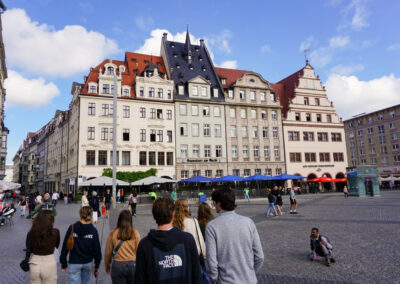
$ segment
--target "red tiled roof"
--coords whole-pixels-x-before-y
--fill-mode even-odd
[[[142,54],[130,52],[125,52],[125,61],[112,60],[113,63],[118,66],[125,65],[125,72],[122,73],[122,85],[127,85],[131,87],[131,98],[135,98],[135,87],[134,85],[136,77],[136,68],[137,70],[137,74],[141,75],[147,65],[145,61],[149,62],[153,61],[153,64],[157,65],[161,73],[166,74],[166,71],[164,63],[161,57]],[[88,86],[88,82],[94,82],[98,83],[98,79],[100,70],[101,67],[104,73],[104,65],[111,60],[107,59],[100,64],[96,67],[91,70],[85,83],[82,89],[81,94],[93,95],[97,95],[97,93],[89,93]],[[119,70],[117,67],[117,75],[119,75]]]
[[[234,82],[245,74],[248,73],[252,72],[253,71],[242,70],[232,69],[216,67],[215,69],[217,74],[220,78],[221,79],[226,79],[226,84],[222,84],[223,88],[230,88]]]

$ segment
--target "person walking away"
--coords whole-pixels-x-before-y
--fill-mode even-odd
[[[249,189],[250,188],[246,187],[244,189],[244,195],[245,199],[249,204],[250,202],[249,193]]]
[[[150,196],[153,202],[154,204],[154,202],[157,198],[157,196],[155,192],[154,193],[154,189],[153,188],[151,192],[149,192],[149,196]]]
[[[235,213],[235,196],[234,192],[226,188],[220,188],[213,193],[212,197],[218,216],[207,224],[205,234],[207,252],[206,263],[207,271],[212,283],[257,283],[257,279],[256,274],[262,266],[264,261],[264,255],[257,229],[253,221],[249,218]]]
[[[117,284],[134,283],[135,268],[136,262],[136,254],[140,239],[139,232],[133,228],[132,221],[132,214],[127,210],[122,210],[119,215],[116,228],[110,232],[106,245],[104,261],[106,274],[111,274],[112,283]]]
[[[209,204],[205,202],[201,202],[198,209],[198,220],[201,232],[204,238],[205,236],[205,230],[206,226],[210,221],[214,219],[214,215],[212,214],[210,205]]]
[[[192,235],[182,231],[172,225],[175,213],[173,200],[168,197],[161,197],[154,201],[152,209],[152,213],[157,225],[157,230],[152,229],[147,236],[140,241],[137,252],[136,259],[135,283],[144,283],[148,284],[165,283],[200,284],[202,279],[200,263],[195,241]]]
[[[298,204],[297,203],[295,191],[295,187],[293,187],[295,186],[291,187],[290,192],[290,214],[297,214],[297,208]]]
[[[12,216],[16,211],[14,203],[12,203],[9,207],[7,203],[6,206],[7,210],[3,213],[3,211],[0,218],[1,220],[0,226],[4,226],[5,224],[5,220],[8,218],[12,218]]]
[[[113,200],[113,198],[110,192],[110,189],[107,189],[104,197],[103,200],[104,203],[106,208],[106,218],[109,218],[109,211],[111,207],[111,203]]]
[[[310,259],[312,261],[316,259],[318,258],[316,257],[321,257],[325,258],[325,262],[326,266],[330,266],[331,263],[335,263],[336,262],[334,258],[332,256],[332,250],[333,248],[328,238],[319,234],[319,229],[317,228],[312,228],[310,239],[310,246],[311,250]]]
[[[98,270],[102,257],[101,252],[101,248],[97,229],[91,224],[93,211],[91,207],[86,206],[79,209],[80,220],[75,223],[68,228],[64,238],[60,259],[62,272],[68,272],[69,284],[90,284],[92,271],[97,278]],[[67,242],[72,233],[73,239],[73,246],[71,251],[67,250]],[[94,269],[92,262],[94,259]],[[67,260],[68,253],[70,258]]]
[[[274,203],[276,210],[278,214],[278,215],[282,215],[280,209],[278,205],[278,200],[279,190],[278,186],[274,186],[273,190],[271,191],[272,193],[275,197],[275,201]]]
[[[177,194],[176,187],[174,187],[171,193],[171,199],[175,202],[177,199]]]
[[[62,190],[59,194],[59,197],[63,202],[64,198],[64,194]]]
[[[73,191],[69,191],[68,198],[68,203],[72,203],[72,202],[74,199],[72,192]]]
[[[88,196],[88,192],[86,191],[84,191],[81,199],[81,207],[90,206],[89,203]]]
[[[348,189],[346,184],[343,189],[344,197],[347,198],[348,196]]]
[[[26,218],[28,219],[32,218],[38,213],[42,210],[49,210],[53,211],[55,217],[56,215],[57,217],[57,212],[55,207],[51,201],[50,199],[50,195],[49,193],[45,193],[44,195],[43,202],[39,203],[38,204],[35,208]]]
[[[131,212],[132,216],[136,216],[136,211],[137,199],[137,195],[136,191],[134,191],[130,194],[129,199],[129,204],[131,208]]]
[[[125,193],[123,188],[121,189],[121,193],[120,202],[123,203],[124,203],[124,195]]]
[[[275,207],[276,197],[272,192],[271,189],[267,189],[267,193],[268,201],[267,211],[265,215],[266,216],[268,216],[270,213],[270,209],[273,209],[275,215],[273,216],[278,216],[278,215],[277,211]]]
[[[27,202],[26,197],[23,195],[17,205],[18,207],[19,205],[20,211],[20,216],[25,216],[26,207],[28,203]]]
[[[278,187],[276,198],[277,197],[276,203],[277,205],[277,210],[279,214],[279,215],[283,215],[284,214],[283,209],[283,201],[282,194],[283,196],[283,191],[281,186]]]
[[[54,223],[54,213],[50,210],[41,210],[33,221],[32,226],[26,237],[26,244],[27,252],[26,258],[29,259],[30,254],[33,254],[29,261],[29,279],[31,284],[57,284],[57,264],[54,252],[57,247],[58,249],[60,242],[60,235],[59,230],[53,227]]]
[[[92,196],[90,200],[89,204],[93,211],[92,220],[93,220],[93,224],[97,224],[98,220],[99,205],[100,205],[99,199],[96,191],[93,191],[92,194]]]
[[[53,191],[52,198],[52,202],[55,207],[57,205],[58,197],[59,199],[59,194],[55,191],[54,193]]]
[[[14,191],[12,194],[13,202],[15,202],[15,200],[17,197],[17,193]]]
[[[174,227],[178,227],[182,231],[190,233],[193,237],[196,243],[196,246],[198,250],[198,254],[201,255],[202,252],[205,259],[206,249],[204,239],[199,226],[198,221],[194,218],[190,216],[189,211],[188,201],[185,199],[178,199],[175,203],[175,216],[173,222]]]
[[[121,193],[121,192],[119,189],[117,192],[117,197],[116,195],[117,201],[117,203],[120,203]]]
[[[28,202],[29,214],[30,214],[34,211],[35,207],[35,196],[31,193],[29,197]]]

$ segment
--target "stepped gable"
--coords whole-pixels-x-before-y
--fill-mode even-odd
[[[215,69],[218,75],[222,82],[222,79],[226,79],[226,83],[222,85],[224,89],[230,88],[235,82],[238,79],[247,73],[254,73],[251,71],[243,70],[224,68],[216,67]]]

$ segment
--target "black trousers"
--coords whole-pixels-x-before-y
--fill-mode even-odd
[[[131,213],[132,215],[136,214],[136,203],[132,203],[130,204],[131,208]]]
[[[130,284],[134,283],[135,267],[135,262],[133,261],[129,261],[123,262],[113,261],[111,269],[111,275],[112,283],[115,284]]]

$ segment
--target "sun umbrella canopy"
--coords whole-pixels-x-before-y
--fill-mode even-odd
[[[254,181],[269,180],[273,180],[273,177],[272,176],[260,175],[255,175],[247,177],[243,180],[248,181]]]
[[[179,183],[188,183],[205,182],[212,182],[215,180],[212,178],[201,176],[196,176],[191,178],[190,178],[179,181]]]
[[[11,182],[2,180],[0,180],[0,190],[10,190],[17,189],[21,187],[21,184]]]
[[[102,176],[100,177],[85,181],[86,182],[79,183],[79,186],[112,186],[112,178],[104,176]],[[129,186],[129,183],[125,182],[126,181],[118,180],[117,178],[116,183],[119,186]]]
[[[213,179],[213,182],[226,182],[237,181],[241,181],[245,180],[245,178],[237,176],[232,175],[228,175],[226,176],[225,176]]]
[[[298,179],[306,179],[307,177],[295,175],[283,174],[276,176],[273,177],[274,180],[281,180]]]
[[[154,176],[151,176],[134,182],[131,184],[134,186],[148,185],[155,184],[172,183],[174,183],[178,181],[159,177]]]

